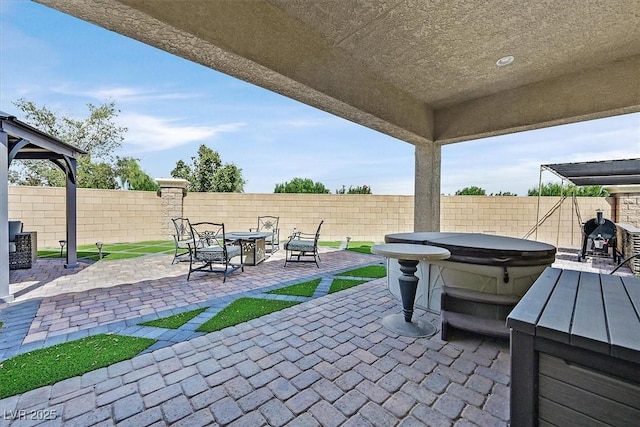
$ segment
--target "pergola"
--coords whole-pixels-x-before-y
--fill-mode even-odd
[[[635,185],[640,184],[640,158],[633,159],[624,159],[588,162],[579,162],[541,165],[541,170],[548,170],[560,177],[569,181],[578,186],[597,185],[606,186],[617,185]]]
[[[564,181],[568,181],[577,186],[588,186],[592,185],[603,186],[630,186],[640,185],[640,158],[635,158],[631,159],[623,159],[583,162],[577,162],[540,165],[540,174],[538,190],[537,213],[537,217],[536,226],[530,232],[531,234],[535,230],[537,241],[537,231],[540,224],[540,200],[542,192],[542,173],[546,170],[556,175]],[[546,217],[557,209],[564,202],[564,197],[544,216]],[[575,196],[574,194],[574,207],[575,205]]]
[[[87,152],[48,135],[4,112],[0,112],[0,207],[0,225],[5,223],[0,228],[0,242],[8,242],[8,187],[8,169],[12,161],[18,159],[28,159],[49,160],[59,167],[66,175],[66,233],[67,247],[66,268],[73,268],[77,266],[76,190],[77,186],[76,163],[78,156]],[[0,244],[0,302],[7,302],[13,299],[9,292],[9,256],[7,244]]]

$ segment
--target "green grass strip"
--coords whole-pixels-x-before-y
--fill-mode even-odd
[[[245,297],[236,300],[222,310],[215,316],[200,326],[196,331],[203,332],[213,332],[241,323],[296,305],[299,302],[264,299],[250,298]]]
[[[319,241],[318,244],[320,246],[327,247],[336,248],[336,249],[340,247],[341,243],[340,241]]]
[[[371,254],[370,248],[373,246],[373,242],[350,242],[347,248],[347,250],[360,253]]]
[[[345,272],[338,275],[343,276],[360,277],[375,278],[381,278],[387,276],[386,267],[383,265],[370,265]]]
[[[3,322],[0,322],[0,328],[2,328],[3,324]]]
[[[185,312],[154,320],[146,322],[141,323],[139,325],[156,327],[170,329],[177,329],[206,310],[209,307],[204,307],[194,310]]]
[[[282,288],[266,292],[267,294],[272,294],[308,297],[312,297],[317,287],[321,281],[321,277],[313,280],[292,285]]]
[[[346,250],[362,253],[370,254],[370,248],[375,243],[368,241],[350,241]],[[319,241],[317,245],[334,248],[339,248],[344,242],[336,241]]]
[[[133,258],[149,254],[161,253],[172,254],[175,249],[175,243],[172,241],[145,241],[147,242],[126,243],[104,244],[102,250],[103,260],[112,260]],[[99,261],[99,252],[95,244],[79,245],[77,257],[94,261]],[[46,248],[38,251],[38,256],[44,258],[64,258],[66,255],[66,246],[61,257],[59,248]]]
[[[368,280],[344,279],[333,279],[332,283],[329,290],[329,294],[337,292],[368,282]]]
[[[101,368],[133,357],[153,344],[155,340],[146,338],[130,337],[112,334],[101,334],[22,354],[6,360],[0,364],[0,399],[8,397],[51,384]]]

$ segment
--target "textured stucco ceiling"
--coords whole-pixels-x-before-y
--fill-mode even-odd
[[[162,0],[36,0],[54,8],[202,64],[291,97],[415,144],[435,141],[442,144],[583,120],[640,111],[640,0],[439,1],[435,0],[196,0],[184,1]],[[499,69],[495,62],[504,55],[515,55],[515,63]]]

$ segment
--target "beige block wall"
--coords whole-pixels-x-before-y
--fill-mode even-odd
[[[155,192],[87,189],[77,189],[77,207],[78,245],[92,244],[98,241],[108,243],[141,241],[162,239],[160,230],[161,218],[160,199]],[[23,220],[25,231],[36,231],[38,235],[38,248],[59,247],[58,241],[66,238],[66,190],[62,188],[43,187],[9,186],[9,198],[8,215],[10,220]]]
[[[283,194],[188,193],[184,200],[184,213],[192,222],[205,221],[224,222],[226,231],[245,231],[257,225],[257,216],[262,215],[280,216],[280,236],[283,240],[290,234],[294,227],[303,232],[315,233],[319,222],[324,219],[320,239],[342,241],[348,236],[355,240],[367,240],[382,241],[385,234],[397,232],[411,231],[413,227],[413,196],[404,196]]]
[[[358,195],[267,194],[209,193],[188,193],[184,199],[183,214],[194,222],[205,221],[224,222],[228,231],[244,231],[256,226],[258,215],[280,216],[281,239],[285,239],[295,227],[302,231],[314,233],[321,218],[325,220],[320,239],[343,241],[348,235],[353,240],[384,241],[384,234],[413,231],[414,196]],[[99,240],[108,243],[171,239],[171,235],[163,230],[161,200],[155,192],[78,189],[78,244],[92,244]],[[441,231],[480,232],[523,238],[536,223],[537,197],[442,196],[441,209]],[[26,231],[38,231],[38,247],[59,247],[58,240],[65,238],[65,188],[9,186],[9,219],[23,220]],[[538,230],[538,240],[562,247],[580,247],[582,240],[580,225],[571,200],[567,199],[559,210],[549,217]],[[578,204],[582,222],[594,217],[596,209],[602,209],[606,218],[613,219],[612,207],[605,198],[578,198]],[[539,218],[544,216],[559,199],[556,197],[542,197]]]
[[[538,211],[538,197],[469,196],[442,196],[441,207],[441,231],[478,232],[523,238],[531,231],[537,221],[537,216],[541,221],[550,212],[560,199],[559,197],[541,197]],[[582,244],[582,232],[581,223],[596,216],[596,210],[601,209],[605,218],[612,219],[614,214],[609,199],[592,197],[575,198],[578,206],[577,213],[571,198],[567,198],[538,228],[537,240],[559,247],[570,248],[579,248]],[[536,235],[534,231],[528,238],[536,241]]]

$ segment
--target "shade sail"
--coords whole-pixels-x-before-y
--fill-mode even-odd
[[[578,186],[595,185],[627,185],[640,184],[640,158],[628,159],[586,162],[554,164],[541,165],[540,167],[548,170]]]

